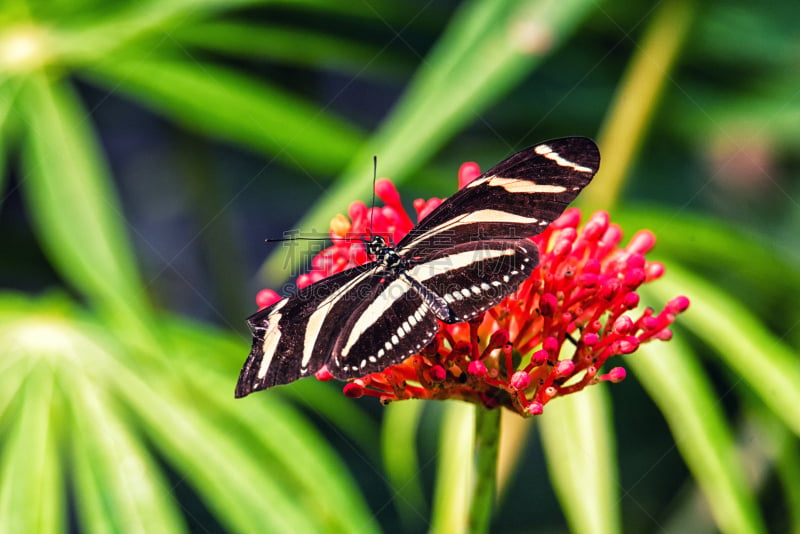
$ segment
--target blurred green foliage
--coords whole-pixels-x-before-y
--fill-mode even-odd
[[[189,0],[8,2],[0,8],[0,245],[5,252],[0,272],[0,532],[212,532],[457,531],[464,528],[463,492],[468,485],[472,407],[453,404],[379,406],[345,399],[333,385],[308,380],[234,402],[233,386],[250,344],[242,322],[256,288],[281,284],[302,262],[279,251],[261,266],[259,281],[246,281],[266,257],[260,241],[288,229],[321,230],[354,199],[369,199],[372,154],[379,154],[379,169],[412,194],[443,197],[454,191],[457,163],[474,159],[487,167],[521,146],[562,134],[597,136],[604,167],[581,201],[595,208],[609,208],[628,235],[645,226],[656,232],[667,275],[644,296],[655,308],[678,293],[693,299],[670,344],[653,344],[621,362],[635,372],[626,382],[548,405],[545,415],[530,422],[505,417],[495,529],[519,531],[632,532],[681,529],[696,532],[800,532],[800,365],[800,256],[796,238],[800,229],[800,39],[797,2],[593,2],[582,0],[513,2],[295,2]]]

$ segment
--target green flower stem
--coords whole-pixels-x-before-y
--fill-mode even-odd
[[[501,409],[488,410],[477,406],[475,413],[475,450],[476,462],[475,487],[469,515],[469,532],[474,534],[488,532],[491,521],[492,511],[496,496],[496,481],[500,431]]]

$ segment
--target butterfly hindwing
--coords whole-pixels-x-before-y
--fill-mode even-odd
[[[383,280],[369,297],[346,318],[341,326],[341,334],[337,340],[328,363],[328,369],[336,378],[347,379],[380,371],[391,365],[398,363],[425,347],[433,338],[440,327],[436,317],[412,282],[403,274],[392,280]]]
[[[516,289],[527,278],[538,264],[538,247],[528,239],[515,240],[490,240],[461,244],[441,251],[416,263],[408,270],[408,275],[419,281],[428,291],[437,295],[446,303],[451,315],[445,321],[450,323],[467,321],[497,304]]]

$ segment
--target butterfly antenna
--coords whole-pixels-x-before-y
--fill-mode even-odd
[[[375,201],[375,187],[377,175],[377,155],[373,155],[373,173],[372,196],[370,213],[369,234],[370,238],[372,238],[372,233],[374,213]]]

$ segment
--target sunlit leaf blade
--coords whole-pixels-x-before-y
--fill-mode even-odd
[[[286,399],[291,399],[308,413],[325,420],[332,425],[343,438],[353,443],[372,465],[380,465],[379,446],[379,431],[374,419],[365,413],[360,404],[344,396],[341,391],[341,383],[323,383],[311,379],[294,382],[291,386],[274,390],[274,394]],[[172,320],[168,324],[175,351],[185,356],[190,363],[186,364],[206,367],[227,378],[225,385],[220,385],[222,395],[227,400],[227,393],[231,393],[247,352],[249,341],[241,337],[223,336],[216,332],[194,322]],[[243,400],[233,406],[238,410]]]
[[[690,311],[680,317],[680,324],[690,329],[718,354],[743,384],[747,384],[760,398],[796,435],[800,435],[800,368],[798,364],[797,353],[785,345],[781,338],[768,331],[764,324],[738,301],[723,293],[706,281],[671,263],[667,277],[647,289],[647,293],[662,302],[677,294],[685,294],[691,299]]]
[[[185,532],[186,528],[176,502],[155,461],[131,432],[132,428],[127,419],[109,396],[84,377],[74,374],[66,385],[71,402],[71,431],[76,497],[82,528],[90,532]]]
[[[243,22],[226,22],[215,21],[179,27],[171,36],[183,46],[192,47],[225,53],[235,57],[252,57],[285,63],[290,65],[333,70],[383,79],[396,78],[404,65],[408,69],[412,69],[407,59],[394,53],[390,50],[380,49],[361,40],[348,39],[340,35],[331,35],[302,28],[283,25],[250,24]]]
[[[15,401],[21,403],[19,414],[4,438],[0,463],[0,532],[25,532],[58,533],[65,531],[64,500],[62,469],[57,453],[59,440],[56,422],[58,413],[51,410],[51,405],[55,404],[52,369],[44,362],[40,362],[31,370],[21,394]]]
[[[527,445],[535,431],[535,427],[530,420],[521,417],[509,410],[504,410],[501,416],[501,424],[497,471],[497,490],[500,502],[504,499],[511,483],[519,472],[518,466],[527,449]]]
[[[443,416],[439,441],[439,452],[430,529],[430,533],[466,533],[467,521],[474,480],[472,480],[473,466],[474,412],[476,407],[470,404],[453,402],[445,405],[442,410]]]
[[[264,467],[257,462],[258,456],[243,448],[238,441],[239,437],[220,432],[209,418],[197,412],[186,403],[175,404],[175,398],[165,397],[135,376],[123,376],[119,373],[121,392],[161,454],[184,475],[186,480],[203,499],[223,525],[238,532],[288,531],[314,531],[314,519],[303,515],[292,495],[285,493],[279,482],[266,474]]]
[[[379,154],[382,171],[390,176],[395,183],[400,183],[428,159],[456,132],[467,124],[480,118],[481,113],[530,72],[555,48],[563,42],[596,4],[587,0],[566,0],[557,2],[468,2],[462,5],[410,84],[408,90],[373,138],[349,160],[350,164],[335,184],[308,212],[300,224],[299,228],[326,228],[332,215],[344,210],[354,198],[367,198],[372,184],[363,177],[372,175],[372,154]],[[274,253],[260,273],[268,286],[284,279],[283,258]]]
[[[21,183],[31,217],[49,258],[61,275],[103,309],[109,311],[129,329],[134,329],[148,318],[144,290],[139,277],[131,248],[126,236],[125,218],[94,138],[88,127],[88,113],[82,108],[69,87],[60,82],[53,83],[41,76],[32,77],[19,97],[24,110],[24,122],[27,127],[23,148],[24,172]],[[146,337],[146,330],[142,327],[137,333]]]
[[[748,488],[730,429],[725,422],[725,415],[709,381],[688,346],[676,338],[667,343],[654,342],[643,345],[627,363],[659,408],[669,426],[683,458],[703,492],[717,524],[722,532],[766,532],[759,513],[756,499]],[[692,309],[690,313],[697,313],[697,309]]]
[[[257,0],[147,0],[124,3],[115,9],[106,8],[93,10],[84,8],[91,16],[71,17],[70,23],[62,28],[56,42],[60,54],[69,62],[92,60],[102,57],[135,40],[150,37],[167,37],[177,26],[190,24],[195,20],[200,20],[229,11],[264,4],[287,4],[283,1]],[[333,12],[365,17],[365,10],[349,2],[331,2],[324,0],[293,0],[289,2],[301,9],[316,9],[323,13]]]
[[[608,393],[600,385],[586,389],[579,394],[567,396],[547,405],[542,417],[537,420],[541,425],[541,434],[548,465],[548,471],[563,510],[572,531],[602,534],[621,532],[618,489],[619,477]]]
[[[215,421],[218,431],[234,436],[239,446],[245,450],[258,450],[262,468],[274,480],[279,480],[284,492],[303,498],[294,501],[296,507],[306,510],[321,530],[333,532],[346,531],[356,524],[360,532],[377,531],[372,515],[343,465],[325,440],[300,413],[276,398],[253,396],[243,400],[234,399],[231,393],[231,377],[211,372],[203,366],[187,364],[190,380],[196,389],[190,396],[195,397],[199,411]]]
[[[163,455],[182,472],[195,491],[227,528],[242,532],[285,531],[341,531],[342,524],[330,522],[346,520],[346,516],[331,517],[329,513],[317,514],[317,508],[325,509],[313,495],[303,493],[297,480],[287,477],[287,466],[270,454],[264,443],[256,440],[243,444],[242,440],[253,436],[252,430],[242,426],[241,421],[228,419],[238,413],[219,411],[217,402],[204,404],[205,411],[198,410],[198,399],[205,395],[225,395],[231,404],[235,402],[228,388],[179,396],[181,389],[159,379],[148,379],[149,384],[121,370],[114,377],[126,400],[142,423],[143,427]],[[296,469],[304,469],[310,458],[294,458]],[[261,436],[269,433],[269,421],[264,417],[261,422]],[[290,419],[273,405],[275,417]],[[351,507],[346,510],[358,517],[357,510]],[[244,403],[239,402],[235,409],[244,410]],[[163,383],[157,391],[150,384]],[[322,442],[317,440],[315,447],[322,447]],[[363,527],[369,529],[368,521]]]
[[[310,174],[335,172],[345,165],[362,142],[361,134],[348,122],[338,119],[328,111],[270,84],[259,82],[223,67],[198,63],[189,58],[178,60],[158,60],[141,57],[126,59],[117,57],[112,61],[98,61],[85,73],[88,77],[119,93],[129,95],[144,105],[153,108],[179,122],[216,138],[230,140],[281,160]]]
[[[379,432],[374,420],[361,409],[358,404],[343,395],[341,390],[342,384],[332,384],[326,385],[314,380],[305,380],[293,383],[290,387],[285,388],[284,395],[293,399],[296,403],[315,415],[323,418],[336,428],[347,439],[358,446],[360,450],[369,460],[374,465],[380,465],[379,449],[380,445]],[[238,359],[242,357],[239,350]]]
[[[394,502],[406,531],[417,530],[422,527],[429,513],[421,483],[421,471],[418,459],[417,442],[418,430],[424,407],[423,403],[392,403],[386,407],[381,428],[381,446],[385,473],[393,488]]]
[[[765,237],[717,220],[684,211],[677,212],[656,206],[648,206],[644,208],[627,208],[614,214],[614,219],[624,228],[632,232],[639,228],[648,228],[657,235],[657,248],[653,251],[672,261],[678,260],[681,264],[722,272],[729,269],[729,265],[742,265],[729,275],[745,280],[753,287],[751,291],[771,299],[784,297],[787,290],[800,296],[800,277],[790,255],[796,251],[782,249],[778,244],[769,240]],[[758,266],[743,264],[742,258],[758,258]],[[775,280],[781,280],[781,284],[775,284]]]

